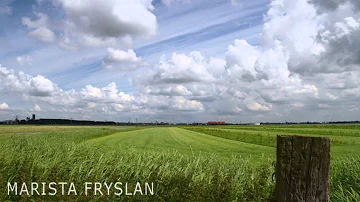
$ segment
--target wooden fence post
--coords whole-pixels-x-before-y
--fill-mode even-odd
[[[323,137],[309,137],[289,135],[279,135],[277,138],[277,152],[276,175],[276,186],[275,193],[276,201],[281,202],[326,202],[330,201],[329,197],[330,185],[330,139]]]

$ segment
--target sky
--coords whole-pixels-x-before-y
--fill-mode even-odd
[[[62,118],[104,121],[126,121],[150,122],[157,121],[190,123],[194,122],[225,121],[230,123],[326,121],[360,120],[360,1],[354,0],[191,0],[1,0],[0,8],[0,120],[10,120],[18,116],[21,120],[35,113],[37,118]]]

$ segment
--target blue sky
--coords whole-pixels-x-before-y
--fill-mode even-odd
[[[205,0],[138,0],[134,1],[112,0],[104,2],[97,0],[72,1],[68,0],[5,0],[0,3],[0,62],[3,74],[0,100],[0,119],[18,114],[24,116],[37,111],[42,118],[55,116],[67,118],[127,120],[127,116],[138,116],[147,121],[172,118],[181,121],[205,121],[213,119],[235,122],[244,119],[251,121],[281,121],[285,120],[301,121],[311,119],[322,121],[342,111],[342,119],[355,119],[358,111],[357,93],[359,89],[359,64],[356,58],[360,52],[356,45],[359,41],[359,8],[355,1],[338,2],[330,8],[326,1],[285,1]],[[292,113],[308,111],[299,117]],[[336,107],[346,102],[349,106],[341,108]],[[337,51],[340,42],[342,49]]]

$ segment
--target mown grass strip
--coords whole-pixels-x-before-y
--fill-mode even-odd
[[[244,132],[232,132],[219,129],[209,129],[201,127],[183,127],[183,129],[203,133],[209,135],[227,139],[243,142],[253,144],[265,146],[276,147],[276,136],[270,135],[266,135],[259,133],[255,135],[256,134],[251,134]]]

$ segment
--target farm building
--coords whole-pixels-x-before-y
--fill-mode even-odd
[[[211,125],[226,125],[226,123],[224,122],[209,122],[206,124]]]

